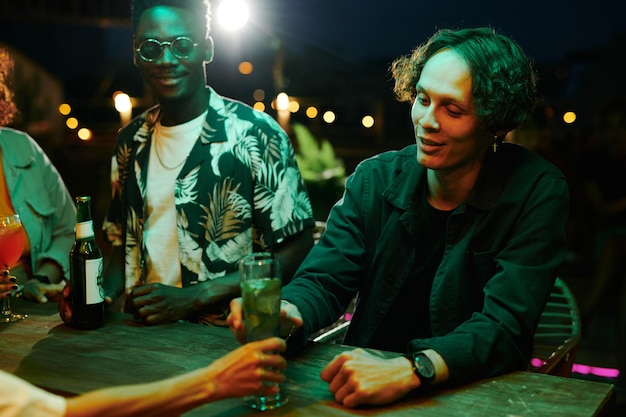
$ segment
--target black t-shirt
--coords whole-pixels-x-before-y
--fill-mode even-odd
[[[383,350],[399,352],[406,352],[408,342],[413,339],[431,337],[429,299],[434,276],[442,258],[444,250],[447,220],[452,211],[441,211],[431,206],[427,200],[425,185],[416,211],[417,241],[415,242],[417,267],[408,278],[402,290],[381,322],[372,339],[371,347]]]

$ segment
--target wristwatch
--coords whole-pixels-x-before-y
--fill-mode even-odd
[[[435,368],[431,360],[422,352],[418,352],[407,357],[412,361],[413,367],[414,372],[420,380],[422,386],[426,386],[430,385],[434,382],[435,378]]]

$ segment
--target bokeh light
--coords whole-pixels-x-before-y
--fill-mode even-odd
[[[127,112],[132,110],[132,104],[129,95],[120,91],[118,91],[113,94],[113,97],[116,110],[121,113]]]
[[[371,115],[367,115],[362,118],[361,122],[364,127],[369,128],[373,127],[374,123],[374,119]]]
[[[563,121],[568,124],[570,124],[574,123],[577,117],[576,113],[572,111],[568,111],[563,114]]]
[[[62,103],[59,107],[58,109],[59,113],[66,116],[70,114],[71,112],[71,107],[70,105],[66,103]]]
[[[277,110],[288,110],[289,108],[289,97],[286,93],[282,92],[277,95],[276,104],[276,106]]]
[[[70,129],[76,129],[78,126],[78,121],[75,117],[71,117],[66,120],[66,126]]]
[[[319,113],[317,108],[313,106],[311,106],[307,108],[305,112],[306,116],[312,119],[318,116],[318,112]]]
[[[336,119],[336,117],[335,113],[329,110],[325,112],[324,111],[323,117],[322,117],[325,122],[331,124],[329,123],[333,123]]]
[[[252,63],[248,62],[249,61],[245,61],[240,63],[238,69],[240,73],[244,75],[248,75],[252,73],[253,71],[253,67]]]
[[[256,89],[253,93],[253,98],[257,101],[261,101],[265,100],[265,91],[262,89]]]
[[[77,134],[80,140],[87,141],[91,140],[93,136],[91,130],[86,128],[82,128],[78,130]]]
[[[291,113],[295,113],[299,111],[300,107],[300,103],[294,100],[291,100],[288,105],[288,108]]]

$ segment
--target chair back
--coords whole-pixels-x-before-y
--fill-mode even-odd
[[[527,370],[533,372],[569,377],[580,342],[580,315],[576,301],[569,287],[561,278],[557,277],[546,306],[542,314],[534,336],[534,348],[531,362]]]

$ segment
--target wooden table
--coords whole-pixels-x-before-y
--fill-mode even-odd
[[[54,305],[40,306],[32,303],[14,302],[14,310],[28,313],[29,317],[20,323],[0,326],[0,367],[50,391],[69,396],[105,386],[150,381],[178,374],[204,366],[239,345],[229,330],[189,323],[177,323],[149,327],[136,323],[127,315],[111,314],[104,328],[90,331],[75,330],[62,323]],[[394,404],[380,407],[362,407],[352,411],[336,404],[325,383],[319,377],[320,370],[338,353],[349,347],[339,345],[318,343],[309,345],[301,354],[288,357],[286,391],[290,399],[288,407],[263,413],[269,416],[438,416],[503,416],[599,416],[608,411],[615,400],[613,385],[525,372],[515,372],[495,378],[486,379],[453,389],[433,389],[410,396]],[[259,414],[242,407],[240,399],[230,399],[206,405],[186,414],[186,416],[250,416]]]

